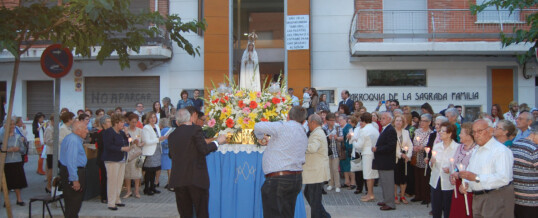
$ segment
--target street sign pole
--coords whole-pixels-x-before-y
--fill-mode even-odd
[[[60,94],[61,78],[55,78],[54,87],[55,87],[54,102],[54,117],[55,123],[54,121],[53,148],[53,169],[52,176],[54,177],[58,176],[58,163],[59,157],[58,159],[59,151],[59,128],[60,120],[59,116],[60,106]]]

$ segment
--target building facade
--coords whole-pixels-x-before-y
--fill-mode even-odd
[[[430,103],[436,112],[446,108],[449,103],[464,106],[465,115],[472,119],[481,111],[487,112],[494,103],[501,104],[506,112],[508,103],[513,100],[535,107],[538,95],[532,60],[527,67],[518,65],[516,55],[529,50],[529,45],[501,46],[499,32],[511,33],[513,26],[523,26],[525,14],[537,12],[533,10],[517,11],[513,14],[495,11],[487,11],[475,16],[471,15],[468,1],[432,0],[342,0],[334,1],[312,0],[148,0],[142,1],[134,0],[133,7],[180,15],[184,20],[205,19],[208,25],[206,31],[185,35],[188,40],[201,48],[201,55],[193,57],[165,40],[149,43],[138,54],[133,52],[130,69],[121,70],[113,58],[101,65],[93,59],[75,58],[72,73],[61,79],[61,106],[72,110],[122,107],[132,111],[138,101],[144,103],[147,111],[153,102],[169,96],[174,104],[179,100],[179,93],[183,90],[205,89],[224,81],[226,77],[239,79],[241,59],[249,45],[249,33],[255,32],[257,36],[255,43],[262,83],[267,84],[281,75],[295,91],[296,96],[301,97],[302,87],[313,87],[327,95],[333,111],[335,110],[342,90],[349,90],[353,99],[362,101],[369,111],[374,110],[380,100],[398,99],[401,105],[408,105],[416,109],[426,102]],[[34,48],[23,57],[14,102],[14,114],[32,119],[36,112],[52,113],[53,81],[42,72],[38,60],[44,48]],[[10,89],[13,58],[4,50],[0,55],[0,94],[6,96]]]

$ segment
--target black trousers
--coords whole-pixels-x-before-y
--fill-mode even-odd
[[[407,177],[407,182],[406,193],[410,195],[415,195],[415,175],[414,177],[415,170],[413,170],[416,168],[409,163],[408,162]]]
[[[160,171],[160,167],[144,167],[143,170],[145,171],[144,178],[144,191],[153,190],[155,190],[155,183],[156,173],[159,169]]]
[[[262,198],[263,212],[264,217],[269,218],[275,217],[284,218],[288,217],[293,218],[294,217],[296,202],[297,197],[301,190],[302,186],[302,173],[281,176],[267,177],[261,189]]]
[[[354,171],[356,183],[357,188],[356,189],[357,191],[361,191],[362,193],[363,189],[366,189],[367,191],[366,183],[364,182],[363,171],[356,171],[355,173]]]
[[[311,210],[311,217],[314,218],[331,218],[330,214],[326,211],[322,203],[322,197],[323,183],[316,183],[314,184],[307,184],[305,185],[304,194],[305,197],[310,206]]]
[[[538,207],[525,206],[521,205],[515,204],[515,218],[535,218],[538,213]]]
[[[99,168],[100,174],[100,196],[101,200],[108,200],[107,193],[107,173],[105,165],[103,161],[98,161],[97,164]]]
[[[453,194],[453,190],[442,190],[441,187],[440,178],[437,183],[437,187],[435,188],[434,188],[430,186],[431,190],[431,196],[432,214],[434,218],[440,218],[443,214],[443,217],[448,218],[450,213],[451,202]]]
[[[193,207],[196,212],[196,218],[205,218],[209,217],[208,210],[209,194],[209,190],[193,186],[185,186],[181,187],[175,187],[175,194],[177,207],[180,217],[190,218],[193,217]]]
[[[424,168],[420,168],[416,167],[414,168],[415,188],[415,197],[414,199],[423,201],[429,203],[430,203],[430,197],[431,199],[430,192],[429,183],[431,171],[429,166],[426,174],[428,175],[424,176]]]
[[[86,186],[85,181],[85,168],[78,168],[77,171],[78,176],[81,188],[81,191],[75,191],[69,183],[68,179],[69,173],[66,166],[62,165],[58,165],[60,166],[60,175],[63,187],[63,194],[65,205],[65,218],[78,218],[78,214],[80,210],[82,203]]]

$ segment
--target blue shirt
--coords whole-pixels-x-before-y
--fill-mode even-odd
[[[62,165],[66,166],[68,170],[69,176],[68,181],[77,181],[79,180],[77,172],[77,167],[85,167],[87,163],[87,158],[84,150],[83,143],[83,139],[79,136],[73,133],[72,133],[65,137],[61,144],[60,156],[60,160],[59,160]]]
[[[191,99],[187,99],[185,102],[183,99],[180,99],[177,104],[177,107],[176,107],[178,110],[184,108],[188,106],[194,106],[194,104],[192,100]]]
[[[193,104],[197,111],[201,111],[201,109],[204,105],[204,101],[200,98],[196,98],[198,99],[192,99]]]
[[[299,98],[297,96],[293,95],[291,97],[291,101],[293,106],[298,106],[300,105],[299,100]]]
[[[513,142],[515,142],[522,138],[527,138],[530,134],[530,128],[527,128],[527,130],[522,132],[518,133],[516,136],[513,140]]]

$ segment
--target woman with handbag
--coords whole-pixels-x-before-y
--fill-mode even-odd
[[[160,142],[164,141],[168,136],[162,136],[158,125],[157,124],[157,118],[155,112],[151,111],[146,114],[145,125],[142,132],[142,141],[144,144],[142,151],[142,155],[144,155],[145,159],[143,165],[143,170],[145,171],[144,180],[144,194],[151,195],[161,193],[156,188],[155,179],[157,171],[161,169],[161,156],[162,152]]]
[[[11,121],[10,126],[5,125],[6,119],[3,126],[0,130],[0,143],[2,143],[5,134],[9,135],[7,143],[6,157],[4,166],[5,180],[7,185],[7,189],[10,190],[14,189],[16,194],[16,204],[20,206],[24,206],[26,204],[22,201],[21,194],[21,189],[27,187],[27,181],[25,175],[23,164],[23,160],[21,154],[26,152],[25,146],[23,144],[23,139],[19,135],[15,133],[15,123]],[[11,120],[15,121],[15,117]]]
[[[352,140],[353,145],[356,151],[360,152],[362,156],[362,161],[363,177],[367,184],[368,193],[360,199],[361,201],[368,202],[375,200],[375,196],[373,191],[374,183],[375,179],[379,178],[378,170],[372,170],[372,164],[374,157],[372,150],[376,143],[379,136],[379,132],[376,127],[372,124],[372,114],[366,112],[361,114],[360,121],[361,119],[359,135],[356,140]]]
[[[127,163],[125,169],[125,177],[126,193],[122,198],[128,198],[133,195],[131,188],[131,180],[134,180],[134,195],[136,198],[140,198],[139,188],[142,177],[142,169],[136,166],[137,159],[142,153],[142,147],[143,145],[141,141],[142,129],[136,127],[139,119],[138,115],[134,113],[130,113],[127,119],[129,125],[126,129],[127,136],[129,137],[131,141],[130,145],[131,149],[128,154]]]
[[[355,181],[357,186],[355,192],[354,190],[354,194],[358,194],[362,193],[363,189],[364,184],[365,185],[363,176],[362,167],[362,157],[359,150],[358,152],[353,145],[353,140],[357,138],[359,135],[360,127],[359,122],[360,118],[360,114],[359,113],[355,113],[354,115],[350,117],[350,123],[354,129],[353,128],[353,132],[348,133],[347,138],[348,141],[349,139],[349,144],[351,144],[352,150],[351,154],[352,154],[351,160],[350,162],[351,168],[351,172],[354,172]]]
[[[396,167],[394,171],[395,185],[395,203],[398,204],[401,202],[405,204],[409,203],[405,197],[405,193],[407,185],[407,178],[409,174],[406,172],[410,171],[410,157],[412,156],[413,146],[410,136],[409,132],[403,127],[407,127],[407,121],[403,115],[395,115],[393,121],[392,125],[395,127],[397,134],[396,162]],[[400,189],[400,194],[398,194],[398,185]]]
[[[113,114],[111,117],[112,128],[104,129],[103,137],[104,150],[102,156],[103,161],[104,161],[107,173],[107,195],[108,209],[113,210],[117,210],[117,207],[122,207],[126,205],[121,202],[120,195],[124,179],[125,169],[125,165],[127,158],[127,154],[130,150],[128,139],[124,131],[123,130],[125,122],[125,117],[120,114]]]

